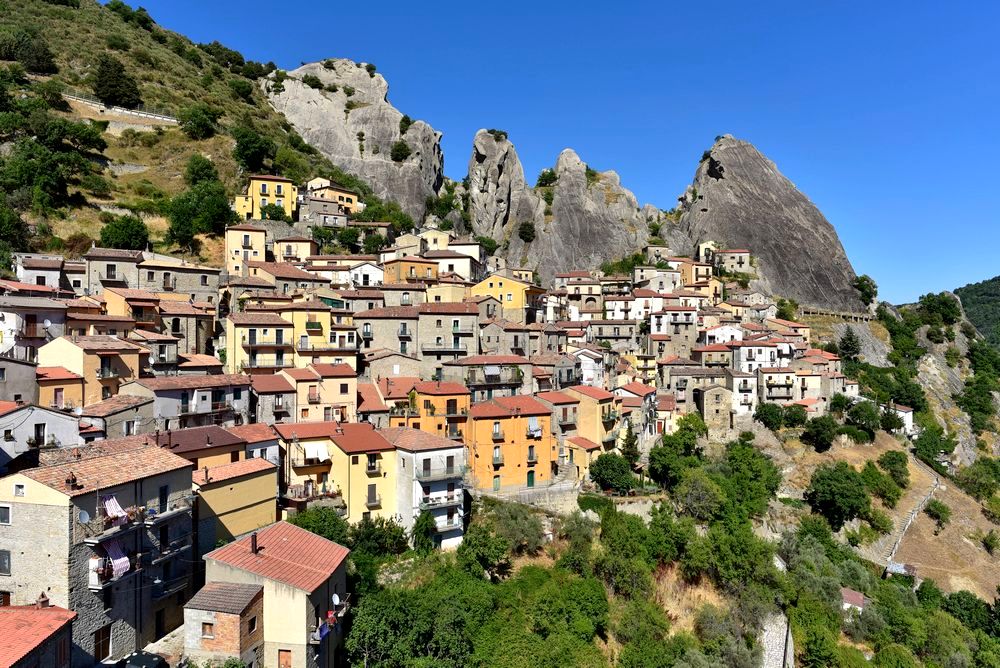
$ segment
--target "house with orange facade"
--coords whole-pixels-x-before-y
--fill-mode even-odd
[[[519,395],[508,397],[499,397],[473,405],[469,411],[468,432],[465,437],[471,481],[476,488],[495,490],[518,488],[530,488],[551,482],[558,464],[557,442],[551,430],[551,408],[531,396]]]
[[[465,433],[471,401],[470,389],[460,383],[441,381],[426,381],[415,383],[409,393],[407,402],[397,404],[390,409],[389,427],[408,427],[453,440],[461,442]]]

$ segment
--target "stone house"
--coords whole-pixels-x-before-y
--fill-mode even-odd
[[[580,384],[582,375],[580,358],[562,353],[542,353],[533,355],[529,360],[533,367],[532,372],[539,390],[543,390],[542,386],[542,378],[546,378],[546,386],[544,390],[557,390],[562,388]]]
[[[149,350],[149,355],[142,357],[148,363],[142,372],[154,375],[176,375],[178,371],[178,348],[179,338],[169,334],[162,334],[154,331],[137,329],[129,333],[129,339],[143,346]]]
[[[712,385],[722,385],[726,378],[726,370],[716,367],[663,366],[661,371],[664,375],[662,389],[675,398],[676,411],[682,414],[696,410],[695,390],[700,390]]]
[[[138,264],[145,259],[142,251],[113,249],[96,247],[91,247],[83,257],[87,266],[85,294],[90,295],[101,295],[106,287],[135,288],[139,283],[139,273]]]
[[[328,285],[329,281],[312,273],[301,270],[289,263],[283,262],[257,262],[251,261],[248,265],[248,276],[262,278],[271,282],[279,294],[288,294],[296,290],[322,287]]]
[[[191,554],[191,463],[158,446],[145,444],[144,436],[54,452],[53,463],[10,475],[0,489],[0,507],[6,507],[9,523],[0,524],[0,562],[8,566],[6,574],[0,575],[0,590],[9,592],[12,603],[27,604],[43,590],[53,603],[79,614],[73,626],[73,665],[90,665],[99,661],[120,659],[177,627],[183,621],[180,604],[189,586]],[[37,555],[52,555],[51,559],[40,559]]]
[[[402,354],[393,350],[385,349],[375,349],[365,355],[362,364],[362,376],[372,381],[388,377],[413,377],[418,376],[422,367],[421,361],[412,355]]]
[[[247,666],[263,666],[263,586],[256,584],[247,584],[220,582],[209,582],[184,605],[184,655],[194,662],[209,664],[223,664],[228,659],[237,659]]]
[[[37,380],[37,363],[18,357],[12,353],[0,356],[0,401],[8,401],[30,403],[36,403],[40,405],[50,405],[39,401],[40,389]]]
[[[504,319],[493,319],[479,321],[479,343],[480,351],[484,354],[515,355],[526,356],[529,352],[529,330],[527,325]]]
[[[296,394],[295,387],[283,376],[279,374],[258,374],[250,377],[251,383],[249,414],[251,421],[266,424],[272,424],[295,421],[297,415]]]
[[[154,416],[154,402],[152,398],[120,394],[103,401],[84,407],[80,413],[81,423],[89,425],[86,434],[86,438],[99,437],[112,439],[149,433],[156,430],[157,422]]]
[[[427,286],[423,283],[406,283],[388,284],[384,283],[379,289],[382,294],[385,307],[402,306],[411,306],[420,305],[428,302],[427,295]]]
[[[533,389],[532,365],[526,358],[514,355],[474,355],[445,363],[442,368],[442,379],[462,384],[469,388],[473,401],[483,401],[496,397],[505,397],[531,393]]]
[[[795,371],[789,368],[779,367],[766,367],[757,369],[759,398],[761,402],[785,404],[795,401]]]
[[[211,425],[230,426],[247,423],[249,416],[250,392],[250,377],[242,374],[196,375],[141,378],[123,385],[119,389],[120,394],[151,398],[154,402],[153,406],[157,430],[182,429],[190,427]]]
[[[669,335],[673,344],[674,354],[681,356],[688,356],[698,337],[697,308],[690,306],[679,306],[667,305],[660,311],[654,313],[650,316],[649,335]]]
[[[723,431],[731,428],[733,424],[732,419],[732,394],[730,390],[720,384],[710,384],[694,390],[694,400],[696,408],[701,415],[710,431]]]
[[[218,299],[221,269],[219,268],[195,264],[166,255],[156,254],[138,264],[138,284],[134,287],[156,293],[171,293],[183,296],[193,302],[203,302],[213,304]]]
[[[758,379],[756,374],[745,373],[734,369],[727,369],[725,386],[729,389],[732,395],[732,411],[737,417],[752,416],[756,409],[758,402]]]
[[[18,282],[30,285],[68,288],[69,286],[63,282],[63,275],[62,271],[64,259],[61,255],[54,255],[30,253],[12,253],[14,273]]]

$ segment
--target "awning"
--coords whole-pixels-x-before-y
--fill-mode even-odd
[[[305,455],[306,459],[315,459],[319,461],[327,461],[330,459],[326,443],[307,443],[304,445]]]
[[[500,367],[497,365],[486,365],[484,368],[484,374],[488,376],[498,376],[500,373]]]
[[[112,518],[120,518],[127,517],[127,514],[121,506],[114,495],[108,495],[101,498],[102,503],[108,516]]]
[[[130,562],[123,549],[115,538],[104,543],[103,546],[108,556],[112,563],[113,577],[120,577],[129,571],[130,567]]]

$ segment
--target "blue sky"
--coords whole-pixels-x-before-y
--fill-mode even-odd
[[[501,2],[265,2],[254,0],[144,0],[156,21],[197,41],[218,40],[256,60],[273,61],[284,69],[332,56],[373,62],[390,83],[390,102],[412,117],[423,119],[444,133],[445,172],[456,180],[464,176],[475,130],[489,126],[507,130],[531,179],[569,146],[596,169],[614,169],[641,201],[669,209],[691,179],[700,156],[718,134],[729,133],[752,142],[815,202],[837,229],[857,272],[871,274],[879,284],[882,297],[896,303],[1000,274],[998,208],[1000,201],[997,118],[1000,53],[995,46],[1000,7],[986,2],[803,3],[799,1],[686,3],[660,2],[578,3]]]

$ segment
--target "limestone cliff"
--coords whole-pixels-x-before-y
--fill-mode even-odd
[[[706,240],[714,240],[726,246],[751,249],[759,261],[758,270],[763,288],[806,304],[826,308],[855,311],[862,310],[859,298],[852,285],[855,274],[835,230],[813,203],[779,172],[775,165],[750,144],[727,135],[718,139],[699,164],[693,183],[680,198],[681,216],[678,229],[693,244]]]
[[[556,273],[574,268],[593,268],[605,261],[633,253],[644,245],[648,237],[648,219],[655,219],[660,212],[653,207],[641,208],[633,194],[621,186],[618,174],[611,172],[592,172],[574,151],[566,149],[559,155],[555,168],[556,182],[547,189],[532,188],[527,182],[514,146],[503,133],[481,130],[476,134],[469,164],[469,211],[474,233],[489,236],[502,242],[503,253],[513,264],[537,270],[545,283]],[[531,242],[523,241],[519,232],[522,224],[533,226],[535,237]]]
[[[366,180],[379,197],[396,201],[418,222],[423,218],[426,197],[437,194],[443,179],[443,157],[440,146],[441,134],[423,121],[414,121],[408,128],[399,124],[404,115],[387,101],[388,85],[380,73],[371,73],[361,64],[345,59],[333,59],[318,63],[310,63],[288,73],[286,79],[278,84],[273,75],[264,81],[263,86],[273,107],[283,114],[301,136],[337,166]],[[392,146],[400,139],[406,142],[411,154],[398,162],[392,159]],[[303,82],[306,77],[317,77],[323,88],[315,88]]]

